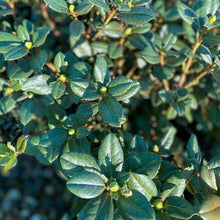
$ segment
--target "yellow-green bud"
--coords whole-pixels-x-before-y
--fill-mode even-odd
[[[6,90],[6,93],[10,95],[14,92],[14,89],[10,87],[9,86]]]
[[[61,76],[60,74],[59,80],[63,82],[66,82],[67,78],[66,76],[62,74]]]
[[[155,199],[157,200],[154,200],[153,204],[155,208],[155,209],[160,210],[163,208],[163,202],[159,199]]]
[[[34,95],[33,93],[28,93],[28,98],[31,99],[35,96]]]
[[[75,129],[69,129],[68,132],[69,135],[74,135],[75,133]]]
[[[216,15],[212,16],[208,19],[208,20],[210,24],[214,24],[216,21]]]
[[[74,12],[75,8],[75,6],[73,5],[71,5],[69,6],[69,10],[72,14]]]
[[[32,47],[32,42],[27,41],[26,43],[25,41],[25,46],[29,51]]]
[[[119,186],[117,182],[113,182],[109,185],[109,189],[113,192],[118,192],[119,188]]]
[[[158,145],[154,145],[152,150],[156,153],[160,152],[159,151],[159,149]]]
[[[100,88],[100,93],[102,94],[106,94],[107,92],[107,88],[104,86]]]
[[[132,191],[131,190],[127,190],[123,192],[122,193],[123,196],[128,197],[132,196]]]
[[[131,35],[132,33],[132,29],[131,28],[127,28],[125,31],[126,36],[127,35]]]
[[[134,6],[133,5],[132,2],[128,2],[128,5],[130,8]]]

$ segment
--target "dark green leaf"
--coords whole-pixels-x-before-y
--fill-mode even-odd
[[[150,201],[152,197],[156,196],[157,194],[157,188],[153,181],[148,176],[141,174],[139,174],[131,173],[130,176],[128,183],[129,188],[130,190],[134,190],[138,191],[146,197],[148,201]]]
[[[105,27],[104,25],[103,32],[103,33],[109,37],[114,38],[122,37],[123,33],[123,28],[118,21],[113,21],[109,22]]]
[[[107,5],[105,0],[89,0],[89,2],[98,7],[102,8],[107,11],[110,11],[109,7],[107,6],[109,5]]]
[[[13,67],[9,69],[9,78],[12,80],[18,80],[26,78],[28,78],[34,71],[30,66],[30,64],[29,60],[23,59],[25,60],[18,61]]]
[[[196,24],[197,27],[201,26],[200,25],[199,19],[198,18],[195,12],[190,8],[186,5],[182,3],[179,0],[176,4],[178,12],[184,21],[186,21],[188,24],[193,25],[191,24]]]
[[[16,101],[10,96],[5,96],[1,98],[0,99],[0,115],[1,115],[5,114],[9,112],[15,107],[16,103]]]
[[[26,146],[28,139],[27,140],[24,136],[20,136],[17,141],[16,146],[17,144],[16,148],[17,146],[17,150],[19,153],[23,153],[25,151],[26,147]]]
[[[24,125],[28,124],[31,120],[35,112],[35,106],[33,101],[31,100],[25,100],[22,104],[19,111],[20,120],[23,125]]]
[[[129,13],[125,12],[119,12],[117,15],[118,18],[128,24],[135,25],[140,25],[146,23],[151,20],[154,19],[154,14],[152,10],[148,8],[140,7],[132,7]]]
[[[172,175],[168,177],[163,185],[162,190],[162,197],[165,198],[171,196],[178,196],[178,197],[182,196],[183,193],[185,189],[187,183],[189,179],[193,172],[192,168],[188,169],[186,169],[182,171],[176,172]]]
[[[108,195],[108,194],[105,194],[101,195],[97,198],[95,198],[89,201],[83,208],[80,212],[78,219],[79,220],[113,220],[113,204],[111,196]]]
[[[64,93],[66,89],[66,87],[64,83],[58,80],[53,84],[52,89],[52,94],[55,99],[57,99],[61,97]]]
[[[19,46],[15,46],[12,48],[6,53],[5,54],[5,60],[13,60],[18,59],[25,56],[29,51],[24,45],[17,45]]]
[[[75,173],[85,171],[92,172],[98,174],[100,174],[101,170],[96,160],[91,155],[83,153],[71,152],[67,152],[61,156],[60,161],[62,167],[69,176],[73,176]]]
[[[96,174],[88,172],[81,172],[76,174],[67,181],[67,188],[74,194],[81,198],[90,199],[98,196],[105,190],[105,186],[104,181],[101,177]]]
[[[129,99],[131,97],[136,94],[140,87],[140,83],[135,80],[133,80],[124,76],[120,76],[118,77],[117,77],[109,83],[108,87],[109,93],[110,94],[115,97],[118,101],[123,100]]]
[[[30,41],[30,37],[28,32],[26,28],[24,26],[20,25],[19,25],[17,29],[18,38],[23,42],[28,41]]]
[[[48,4],[50,8],[58,12],[66,13],[68,12],[68,8],[67,3],[63,0],[58,0],[60,1],[54,0],[44,0],[46,4]]]
[[[164,101],[162,102],[168,103],[172,102],[172,96],[170,92],[165,90],[160,90],[159,93],[160,98]]]
[[[70,24],[70,34],[74,36],[75,37],[77,37],[81,35],[85,29],[84,24],[82,21],[77,20],[73,20]]]
[[[51,130],[50,130],[43,134],[43,135],[40,140],[40,142],[39,144],[49,147],[50,145],[51,147],[60,145],[64,143],[67,139],[68,135],[66,130],[62,128],[55,128]]]
[[[199,57],[207,63],[210,64],[212,64],[212,55],[209,49],[203,45],[200,45],[197,51],[196,52],[196,53],[198,56]]]
[[[176,110],[179,115],[183,115],[185,112],[185,107],[183,103],[177,102],[173,102],[172,105],[172,107]]]
[[[51,28],[49,27],[47,28],[42,28],[35,32],[33,36],[33,47],[38,47],[42,45],[46,40],[47,36],[51,30]]]
[[[108,49],[108,54],[111,59],[115,59],[119,58],[122,54],[123,50],[122,46],[117,42],[113,42],[109,44]]]
[[[194,208],[189,202],[182,198],[173,196],[167,198],[164,203],[164,208],[168,214],[172,217],[179,219],[188,219],[192,217],[192,216],[196,214],[196,210]]]
[[[33,70],[38,70],[42,69],[42,68],[46,62],[47,60],[47,54],[45,50],[40,50],[35,53],[34,54],[31,58],[29,62],[30,62],[30,65]]]
[[[218,220],[220,215],[220,197],[216,195],[209,194],[204,198],[202,203],[201,206],[199,213],[202,218],[202,219],[207,220]]]
[[[133,139],[132,140],[131,145],[130,143],[131,149],[131,150],[136,152],[139,153],[148,151],[148,147],[142,137],[138,135],[135,135]]]
[[[139,153],[135,155],[131,155],[127,160],[126,163],[126,167],[127,169],[139,174],[145,174],[149,176],[150,178],[154,178],[156,175],[160,167],[161,163],[161,158],[159,155],[149,152],[145,152],[147,153]]]
[[[148,62],[152,64],[156,64],[160,63],[161,57],[160,59],[159,53],[152,48],[153,47],[147,46],[145,49],[140,52],[140,56],[142,57]]]
[[[125,119],[122,106],[119,104],[117,100],[113,97],[104,97],[99,104],[99,112],[103,119],[110,125],[116,127],[120,127],[125,121]]]
[[[161,80],[165,79],[169,79],[168,80],[172,78],[174,74],[173,73],[170,69],[165,67],[161,68],[162,67],[156,67],[158,68],[154,68],[153,71],[153,75],[157,78]]]
[[[154,211],[146,197],[144,196],[140,193],[136,191],[132,191],[132,196],[131,196],[127,198],[122,196],[118,198],[117,204],[119,211],[123,218],[123,219],[130,220],[134,219],[136,220],[142,220],[140,219],[149,220],[155,219],[155,215]]]
[[[33,76],[26,80],[22,87],[23,92],[24,91],[27,91],[35,93],[41,95],[46,95],[51,93],[51,88],[48,86],[47,81],[50,77],[51,76],[45,75],[36,75],[38,76]]]
[[[187,149],[188,155],[191,160],[196,160],[198,164],[198,167],[201,162],[202,158],[201,152],[199,148],[198,142],[196,136],[193,134],[192,134],[187,144]],[[198,170],[197,171],[198,173]]]
[[[99,159],[99,163],[101,167],[101,168],[108,177],[115,177],[117,172],[120,172],[122,169],[123,164],[124,160],[123,152],[119,141],[115,135],[110,133],[110,134],[107,135],[103,141],[99,149],[98,157]]]
[[[108,69],[107,63],[104,57],[105,56],[100,55],[98,56],[97,57],[95,62],[94,71],[94,75],[96,82],[100,82],[101,84],[105,85],[110,81],[110,77]]]
[[[73,92],[80,97],[81,97],[86,100],[95,100],[99,98],[99,94],[96,90],[94,86],[87,80],[78,78],[79,79],[74,79],[74,81],[70,81],[70,85]]]

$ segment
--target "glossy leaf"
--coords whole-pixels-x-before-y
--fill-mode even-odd
[[[139,153],[135,155],[131,155],[126,162],[128,169],[138,174],[143,174],[147,175],[151,178],[154,178],[156,175],[160,167],[161,163],[161,158],[159,155],[149,152],[145,152],[147,153]]]
[[[108,36],[112,38],[117,38],[122,36],[123,34],[123,28],[120,24],[120,23],[116,21],[112,21],[108,23],[103,29],[103,33]]]
[[[84,206],[80,212],[78,219],[81,220],[98,220],[96,219],[103,220],[113,220],[113,202],[111,196],[110,196],[107,194],[103,194],[98,197],[91,200]]]
[[[107,63],[104,56],[99,55],[99,57],[98,55],[95,62],[94,71],[94,76],[96,81],[101,83],[101,84],[105,85],[110,81],[110,77],[108,69]]]
[[[128,99],[134,95],[136,94],[140,87],[140,84],[135,80],[133,80],[124,76],[120,76],[118,77],[117,77],[109,83],[108,88],[110,96],[111,95],[117,99],[117,100],[121,100]]]
[[[62,167],[69,176],[73,176],[76,172],[85,171],[96,173],[100,173],[101,170],[97,162],[91,155],[83,153],[71,152],[67,152],[61,156],[60,161]]]
[[[39,144],[46,146],[57,146],[62,144],[66,141],[68,134],[67,136],[67,131],[65,129],[61,128],[55,128],[51,130],[50,130],[43,134],[43,135],[40,140],[40,143]]]
[[[109,7],[107,6],[109,5],[107,5],[105,0],[89,0],[89,2],[98,7],[100,7],[107,11],[110,11]]]
[[[128,24],[134,25],[138,24],[140,25],[146,23],[154,18],[154,14],[152,10],[148,8],[140,7],[134,7],[128,12],[130,13],[124,12],[119,12],[117,15],[118,18]]]
[[[42,69],[42,68],[46,62],[47,60],[47,55],[46,51],[42,50],[40,50],[35,53],[34,54],[31,58],[30,63],[31,68],[34,70],[38,70]]]
[[[122,46],[117,42],[113,42],[109,44],[108,49],[108,54],[111,59],[115,59],[119,58],[122,54],[123,50]]]
[[[220,197],[216,195],[209,194],[204,198],[202,203],[201,206],[199,213],[202,218],[202,219],[207,220],[211,219],[214,220],[218,220],[220,213]]]
[[[198,28],[200,25],[199,20],[196,14],[191,8],[184,4],[179,1],[179,2],[176,3],[177,8],[178,12],[184,21],[185,21],[191,25],[195,23]]]
[[[109,177],[115,177],[117,172],[120,172],[122,169],[123,164],[124,160],[123,152],[119,141],[115,135],[110,133],[110,134],[107,135],[103,141],[99,149],[98,155],[99,163],[103,172]]]
[[[125,121],[123,110],[123,108],[122,107],[114,97],[104,97],[99,104],[99,112],[103,119],[110,125],[116,127],[120,127]]]
[[[35,110],[35,106],[33,101],[31,100],[25,100],[22,104],[19,111],[20,119],[21,123],[24,125],[25,125],[29,122],[30,122],[34,114]]]
[[[71,22],[70,25],[70,34],[74,36],[75,37],[77,37],[81,35],[85,29],[84,24],[83,22],[78,20],[75,20]]]
[[[129,219],[129,220],[133,219],[138,220],[142,219],[149,220],[155,219],[155,215],[154,211],[146,197],[144,196],[140,193],[136,191],[132,191],[132,196],[126,198],[126,197],[121,196],[117,202],[117,204],[119,211],[123,218],[124,219]]]
[[[51,28],[49,27],[47,28],[42,28],[36,31],[33,36],[33,47],[38,47],[42,45],[46,40],[47,36],[51,30]]]
[[[33,76],[26,80],[22,87],[23,92],[24,91],[27,91],[32,92],[37,94],[42,95],[50,94],[51,92],[51,88],[48,86],[47,81],[50,77],[47,75],[36,75],[38,76]]]
[[[129,189],[131,190],[135,190],[139,192],[144,195],[147,199],[149,202],[151,199],[151,198],[157,195],[157,188],[154,182],[148,176],[141,174],[131,173],[130,176],[128,183]]]
[[[167,198],[164,203],[164,208],[168,214],[172,217],[179,219],[190,219],[195,213],[196,212],[193,206],[187,201],[182,198],[173,196]]]
[[[96,174],[88,172],[81,172],[76,174],[67,181],[67,188],[74,194],[81,198],[90,199],[98,196],[104,191],[105,187],[104,181],[101,177]]]
[[[136,152],[139,153],[148,151],[148,147],[142,137],[138,135],[135,135],[133,139],[132,140],[131,145],[130,143],[131,149],[131,150]]]
[[[48,4],[50,8],[58,12],[67,13],[68,9],[67,3],[63,0],[55,1],[57,0],[44,0],[46,4]]]
[[[58,81],[55,82],[52,87],[52,94],[55,99],[58,99],[59,98],[64,94],[66,87],[64,83],[58,80]]]

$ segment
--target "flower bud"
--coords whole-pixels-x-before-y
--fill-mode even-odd
[[[59,80],[63,82],[66,82],[67,78],[66,76],[62,74],[61,76],[60,74]]]
[[[131,28],[127,28],[125,31],[126,36],[127,35],[131,35],[132,33],[132,29]]]
[[[74,135],[75,133],[75,129],[69,129],[68,132],[69,135]]]
[[[208,20],[210,24],[214,24],[216,21],[216,15],[212,16],[208,19]]]
[[[155,209],[159,210],[163,208],[163,202],[159,199],[155,199],[157,200],[154,200],[153,204],[155,208]]]
[[[75,6],[73,5],[71,5],[69,6],[69,10],[72,14],[74,12],[75,8]]]
[[[113,182],[109,185],[109,189],[113,192],[118,192],[119,188],[119,186],[117,182],[115,182],[117,181]]]
[[[32,47],[32,42],[27,41],[26,43],[25,41],[25,46],[29,51]]]
[[[102,94],[106,94],[107,92],[107,88],[104,86],[100,88],[100,93]]]
[[[14,92],[14,89],[10,87],[9,86],[6,90],[6,93],[10,95]]]

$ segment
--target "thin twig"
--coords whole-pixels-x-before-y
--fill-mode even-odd
[[[203,71],[192,81],[184,86],[184,88],[188,89],[190,87],[198,84],[200,79],[207,75],[208,74],[210,74],[212,69],[212,68],[216,66],[216,64],[211,65],[209,68],[208,68]]]
[[[165,90],[169,91],[170,90],[169,85],[169,83],[167,79],[164,79],[162,80]],[[164,52],[160,52],[160,57],[161,59],[160,62],[162,68],[165,64],[164,56],[165,56]]]
[[[106,18],[104,22],[104,26],[108,24],[111,20],[115,14],[117,10],[112,10],[109,14],[107,18]],[[95,35],[92,39],[92,41],[95,41],[100,35],[103,31],[103,29],[100,29]]]

